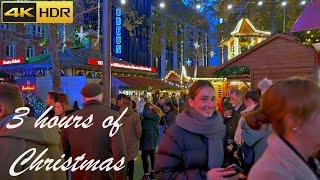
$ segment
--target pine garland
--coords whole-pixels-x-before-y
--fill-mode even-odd
[[[230,76],[245,75],[249,75],[250,73],[250,69],[248,67],[244,66],[231,66],[233,67],[229,67],[223,68],[213,74],[213,77],[225,77],[225,78]]]

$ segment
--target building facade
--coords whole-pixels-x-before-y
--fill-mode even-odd
[[[171,33],[178,37],[178,41],[175,41],[171,46],[168,42],[169,38],[165,37],[161,37],[162,50],[159,58],[152,54],[152,64],[156,66],[158,69],[159,76],[162,78],[166,76],[166,74],[172,70],[179,72],[181,72],[183,66],[208,66],[210,61],[209,56],[210,56],[209,39],[208,41],[209,28],[204,28],[199,24],[203,24],[207,25],[207,20],[199,14],[194,10],[184,5],[183,2],[177,1],[166,1],[166,7],[162,9],[159,6],[159,1],[154,1],[152,5],[152,20],[158,15],[166,21],[170,21],[169,26],[174,26],[177,28]],[[185,15],[196,17],[196,19],[203,22],[196,25],[188,19],[193,19]]]

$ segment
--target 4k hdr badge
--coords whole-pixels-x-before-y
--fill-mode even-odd
[[[2,9],[1,16],[1,22],[4,23],[73,23],[73,1],[28,1],[24,2],[18,1],[20,2],[8,1],[1,1],[1,8]]]

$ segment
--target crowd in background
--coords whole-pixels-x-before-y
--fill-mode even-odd
[[[114,158],[115,162],[125,156],[126,161],[126,168],[119,171],[78,171],[62,173],[58,171],[45,172],[44,170],[37,172],[27,171],[20,179],[71,179],[75,180],[88,179],[134,179],[135,161],[139,155],[140,150],[144,174],[142,179],[210,179],[214,180],[227,179],[319,179],[320,170],[319,165],[320,141],[318,130],[320,126],[320,87],[313,81],[303,78],[296,77],[272,83],[269,79],[262,80],[258,85],[260,89],[244,92],[236,89],[229,91],[223,99],[221,108],[217,108],[215,89],[209,81],[196,81],[189,90],[189,94],[173,94],[155,92],[150,99],[142,95],[138,98],[121,94],[113,101],[111,109],[102,104],[102,87],[97,84],[88,84],[81,91],[85,104],[81,110],[76,101],[71,108],[68,102],[68,97],[64,94],[49,92],[45,102],[48,107],[53,107],[46,116],[50,118],[57,116],[61,119],[66,116],[76,115],[86,117],[94,113],[94,121],[93,126],[87,129],[73,127],[57,129],[43,128],[45,129],[30,128],[35,119],[31,117],[24,117],[25,123],[20,129],[12,130],[6,130],[5,125],[11,122],[16,108],[23,106],[23,100],[16,86],[8,84],[0,84],[0,159],[4,166],[0,171],[0,178],[9,179],[8,170],[13,160],[28,148],[35,147],[41,150],[49,148],[47,157],[57,157],[64,153],[66,158],[71,157],[76,158],[86,152],[86,159],[103,159]],[[109,136],[110,128],[105,129],[100,126],[106,117],[111,116],[117,117],[127,109],[121,120],[123,124],[121,129],[113,137]]]

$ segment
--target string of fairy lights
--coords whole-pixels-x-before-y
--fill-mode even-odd
[[[97,39],[95,43],[94,42],[95,47],[99,42],[100,38],[100,34],[101,20],[100,19],[101,15],[100,4],[100,0],[98,0],[98,13],[97,17],[98,15],[97,24]]]

